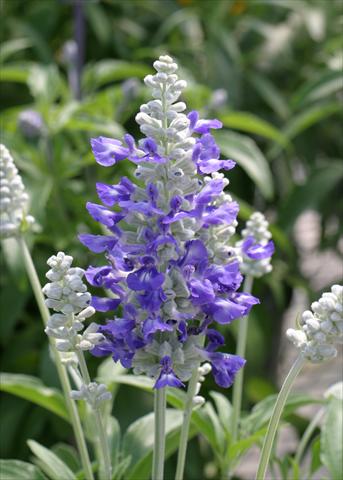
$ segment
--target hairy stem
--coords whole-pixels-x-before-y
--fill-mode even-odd
[[[71,387],[67,373],[65,368],[61,361],[59,353],[56,348],[54,340],[49,337],[50,344],[59,378],[61,384],[75,437],[78,450],[79,451],[84,472],[87,480],[94,480],[91,464],[85,439],[80,419],[76,405],[70,396]],[[46,306],[40,283],[32,258],[26,243],[23,237],[19,237],[18,242],[21,249],[25,267],[29,278],[40,313],[44,323],[46,325],[50,317],[49,311]]]
[[[185,407],[183,414],[183,422],[180,435],[179,447],[178,451],[177,466],[176,471],[175,480],[183,480],[187,448],[189,431],[192,412],[193,406],[193,399],[195,395],[196,391],[197,384],[199,376],[198,368],[193,371],[192,377],[189,382],[188,387],[186,400]]]
[[[304,356],[299,355],[290,370],[282,386],[277,398],[267,430],[263,445],[259,464],[256,476],[256,480],[264,480],[269,462],[274,440],[281,416],[291,388],[297,376],[301,370],[305,362]]]
[[[98,452],[99,458],[101,477],[103,476],[103,480],[111,480],[112,472],[111,460],[108,441],[102,420],[100,412],[98,408],[92,408],[95,416],[95,423],[97,431],[99,444]],[[78,351],[77,354],[81,375],[84,383],[87,385],[92,382],[89,374],[87,365],[82,351]]]
[[[232,424],[232,440],[233,442],[237,441],[241,409],[244,374],[244,369],[242,369],[237,373],[233,387],[233,401]],[[245,356],[248,328],[248,315],[239,319],[239,329],[238,333],[236,354],[241,357]],[[243,288],[243,292],[250,293],[252,289],[253,283],[253,276],[247,275],[245,279]]]
[[[163,480],[164,472],[165,446],[165,438],[166,404],[166,388],[156,389],[154,395],[154,430],[155,434],[154,441],[153,459],[152,474],[152,480]]]

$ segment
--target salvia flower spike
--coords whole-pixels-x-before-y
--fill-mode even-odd
[[[29,228],[34,222],[34,218],[27,213],[28,209],[29,197],[25,190],[21,177],[18,172],[13,159],[8,149],[2,144],[0,144],[0,238],[9,238],[17,236],[24,230]]]
[[[343,343],[343,286],[339,285],[333,285],[330,292],[325,292],[319,300],[312,303],[311,309],[304,312],[300,320],[300,329],[287,329],[287,336],[301,352],[305,358],[315,363],[317,363],[334,357],[338,354],[335,345]]]
[[[246,227],[242,231],[242,239],[236,243],[236,247],[241,258],[240,270],[245,275],[249,275],[253,277],[260,277],[272,271],[271,258],[274,252],[274,244],[271,238],[271,233],[268,229],[269,224],[262,213],[258,212],[254,212],[246,223]]]
[[[115,185],[97,183],[97,191],[101,204],[88,202],[86,206],[91,216],[106,228],[107,233],[103,235],[84,233],[78,237],[92,252],[105,254],[106,262],[99,266],[89,266],[84,275],[92,286],[106,289],[111,292],[111,298],[94,295],[91,304],[96,310],[107,313],[109,320],[97,330],[106,339],[97,344],[90,352],[97,356],[111,355],[114,361],[120,361],[125,368],[133,367],[135,374],[144,373],[155,380],[155,388],[182,387],[202,362],[210,362],[216,383],[227,388],[233,383],[236,372],[245,364],[244,358],[217,351],[224,344],[224,338],[216,328],[216,324],[230,324],[233,320],[246,315],[258,300],[250,294],[238,292],[243,278],[239,268],[239,260],[230,241],[237,225],[238,205],[224,189],[230,182],[218,170],[231,170],[235,164],[232,160],[220,159],[220,151],[210,131],[222,127],[218,120],[202,120],[196,111],[185,114],[186,104],[178,99],[187,83],[177,77],[177,65],[170,56],[162,56],[154,63],[155,75],[149,75],[144,79],[154,99],[141,106],[136,118],[144,137],[137,142],[127,133],[122,141],[103,137],[91,139],[91,144],[97,163],[108,168],[127,158],[134,163],[136,182],[124,177]],[[120,316],[113,314],[120,304]]]

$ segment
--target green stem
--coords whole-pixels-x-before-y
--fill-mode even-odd
[[[232,423],[232,439],[233,443],[237,441],[240,416],[242,400],[243,382],[244,376],[244,369],[242,369],[237,373],[233,387],[233,400]],[[239,329],[238,333],[236,354],[241,357],[245,357],[246,345],[247,341],[248,323],[248,315],[239,319]],[[253,281],[253,277],[247,274],[244,284],[243,288],[243,292],[249,293],[252,291]]]
[[[84,472],[87,480],[94,480],[91,464],[79,416],[75,402],[70,397],[71,388],[68,376],[66,370],[61,361],[59,353],[56,348],[54,341],[49,337],[50,344],[59,378],[61,384],[70,418],[74,433]],[[31,284],[40,313],[44,323],[46,325],[50,317],[49,312],[45,304],[44,298],[38,276],[30,253],[26,243],[23,237],[19,237],[17,240],[21,249],[25,267]]]
[[[109,445],[99,409],[94,407],[93,409],[95,416],[95,422],[98,435],[99,447],[101,447],[97,449],[101,466],[100,471],[104,473],[101,477],[103,476],[103,480],[111,480],[112,474],[111,458],[109,449]],[[78,351],[77,354],[80,369],[83,380],[83,382],[87,385],[92,382],[89,374],[87,365],[82,351]]]
[[[166,405],[166,388],[155,389],[154,400],[154,429],[155,434],[154,439],[153,463],[152,470],[152,480],[163,480],[164,472],[165,446],[165,427]]]
[[[304,356],[299,355],[290,370],[282,386],[277,398],[267,430],[263,445],[259,464],[256,476],[256,480],[264,480],[266,473],[272,449],[274,440],[281,416],[291,388],[297,376],[301,370],[305,362]]]
[[[325,413],[325,409],[321,408],[316,414],[308,425],[302,437],[297,449],[294,459],[297,464],[299,464],[304,454],[307,445],[312,435]]]
[[[190,424],[193,406],[193,399],[196,393],[196,389],[199,376],[198,367],[193,372],[192,376],[189,382],[186,399],[184,412],[183,413],[183,422],[181,430],[178,453],[176,473],[175,480],[183,480],[185,463],[187,448]]]

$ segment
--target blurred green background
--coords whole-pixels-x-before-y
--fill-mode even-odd
[[[152,62],[161,54],[167,53],[175,57],[180,67],[180,75],[189,82],[184,98],[190,109],[199,109],[203,116],[220,118],[225,127],[216,137],[224,155],[237,161],[238,165],[230,174],[230,193],[241,202],[241,226],[255,208],[265,213],[271,222],[276,248],[273,273],[255,283],[254,292],[263,301],[252,313],[247,357],[245,403],[246,409],[274,390],[279,356],[283,313],[290,303],[295,289],[305,289],[311,301],[329,286],[323,281],[313,282],[299,266],[302,253],[292,233],[302,214],[310,209],[317,212],[319,236],[314,255],[331,250],[339,259],[339,238],[342,232],[339,219],[343,209],[338,193],[343,181],[342,152],[342,91],[343,3],[335,0],[86,0],[79,2],[68,0],[1,0],[1,53],[1,140],[10,150],[21,172],[32,199],[31,211],[39,223],[39,230],[29,238],[36,266],[43,283],[47,258],[59,250],[68,251],[82,268],[100,261],[77,241],[77,233],[84,231],[100,232],[85,210],[86,200],[95,201],[95,181],[117,182],[121,175],[131,175],[131,166],[123,162],[111,169],[100,168],[94,161],[89,144],[90,137],[99,135],[119,137],[126,131],[138,135],[134,115],[148,96],[141,79],[152,70]],[[49,386],[58,384],[49,356],[47,342],[15,242],[7,241],[2,244],[1,287],[1,371],[37,375]],[[13,396],[4,395],[2,399],[1,457],[29,458],[26,438],[33,438],[48,446],[71,438],[70,428],[43,410]],[[150,395],[122,385],[116,398],[115,413],[123,427],[153,408]],[[203,444],[193,439],[187,478],[201,478],[210,453]],[[235,329],[225,329],[229,351],[235,351]],[[216,388],[212,380],[207,379],[202,393]]]

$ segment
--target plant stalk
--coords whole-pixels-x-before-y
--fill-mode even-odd
[[[99,409],[100,408],[93,408],[95,416],[95,422],[98,435],[99,446],[98,453],[100,462],[102,466],[101,470],[104,474],[104,480],[111,480],[112,474],[111,458],[110,455],[109,446],[106,434]],[[88,385],[91,381],[84,355],[82,351],[78,351],[77,354],[78,359],[83,382]]]
[[[154,398],[154,430],[155,434],[154,441],[153,459],[152,474],[152,480],[163,480],[164,474],[165,445],[165,433],[166,411],[166,388],[164,387],[159,389],[155,389]]]
[[[299,443],[294,459],[297,464],[299,464],[304,454],[307,445],[312,435],[316,428],[319,424],[325,413],[325,408],[321,408],[316,414],[310,422],[307,427]]]
[[[243,386],[244,374],[244,369],[240,369],[236,376],[235,381],[233,387],[233,401],[232,424],[232,439],[233,443],[237,441],[240,418],[242,399]],[[239,329],[238,333],[236,354],[241,357],[245,356],[248,328],[248,315],[239,319]],[[247,275],[244,282],[243,288],[243,292],[247,293],[251,293],[253,284],[253,278],[251,275]]]
[[[297,358],[290,370],[283,384],[279,393],[272,413],[263,445],[260,460],[257,471],[256,480],[264,480],[266,473],[276,433],[283,410],[293,383],[301,370],[305,362],[305,358],[300,354]]]
[[[84,472],[87,480],[94,480],[93,473],[87,447],[80,419],[76,405],[70,396],[71,387],[67,373],[65,368],[61,361],[59,353],[56,348],[54,340],[49,337],[49,340],[57,371],[64,395],[75,437],[78,450],[79,451]],[[30,253],[24,238],[20,236],[17,240],[21,249],[24,263],[31,285],[41,316],[45,325],[46,325],[50,317],[49,311],[46,307],[42,290],[38,276]]]
[[[196,393],[196,389],[199,376],[198,368],[194,370],[188,386],[185,408],[183,414],[183,422],[180,435],[179,447],[178,451],[177,466],[176,471],[175,480],[183,480],[188,440],[190,424],[193,407],[193,399]]]

